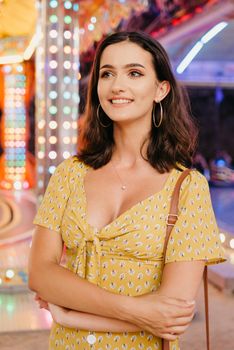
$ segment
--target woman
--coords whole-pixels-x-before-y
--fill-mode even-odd
[[[205,264],[223,261],[223,253],[220,247],[218,232],[210,200],[208,186],[204,177],[196,171],[191,171],[181,186],[179,209],[180,215],[172,231],[166,254],[166,263],[164,269],[162,263],[166,224],[173,188],[182,171],[191,165],[196,139],[196,130],[186,108],[185,100],[171,70],[167,55],[161,45],[147,35],[134,32],[120,32],[107,37],[98,47],[91,75],[81,149],[78,156],[64,161],[56,170],[50,181],[45,195],[34,222],[37,226],[33,240],[30,262],[30,288],[38,293],[40,299],[59,306],[51,306],[51,312],[56,321],[53,325],[50,338],[50,349],[146,349],[162,349],[162,338],[171,340],[171,349],[179,350],[178,336],[186,330],[194,315],[194,301],[201,279]],[[66,267],[59,266],[64,244],[66,248]]]

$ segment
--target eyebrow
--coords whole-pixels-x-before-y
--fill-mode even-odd
[[[131,64],[127,64],[123,67],[125,68],[140,67],[145,69],[146,68],[142,65],[138,63],[129,63]],[[104,66],[100,67],[100,70],[106,68],[115,69],[115,67],[109,64],[105,64],[107,65],[102,65]]]

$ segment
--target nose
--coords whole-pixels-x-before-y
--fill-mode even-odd
[[[117,93],[125,91],[126,87],[125,85],[126,85],[124,81],[124,78],[120,75],[116,75],[112,82],[112,84],[111,89],[113,93]]]

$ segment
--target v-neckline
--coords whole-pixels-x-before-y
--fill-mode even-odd
[[[107,224],[100,228],[98,228],[94,226],[88,222],[87,203],[87,199],[84,182],[85,182],[85,177],[90,169],[92,169],[90,166],[86,165],[85,171],[82,177],[82,192],[84,203],[84,219],[86,223],[90,228],[96,232],[100,232],[107,229],[108,228],[118,221],[124,216],[125,216],[130,212],[135,209],[143,203],[153,199],[155,197],[161,193],[166,189],[171,178],[174,173],[175,169],[173,168],[167,177],[163,185],[162,189],[156,192],[137,202],[124,211],[119,215]]]

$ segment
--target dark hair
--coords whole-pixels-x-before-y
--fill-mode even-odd
[[[106,164],[110,161],[114,147],[113,130],[113,123],[100,107],[99,116],[102,124],[110,126],[104,128],[97,117],[99,102],[97,91],[101,56],[105,48],[110,45],[125,41],[133,42],[151,54],[156,75],[159,81],[168,81],[170,85],[170,90],[166,97],[162,100],[163,112],[163,121],[160,127],[156,128],[153,123],[148,138],[148,146],[146,154],[148,162],[161,173],[168,171],[173,167],[178,168],[178,164],[191,168],[193,155],[195,150],[197,135],[197,129],[189,113],[189,105],[187,96],[177,82],[172,72],[168,56],[161,44],[145,33],[135,32],[119,32],[111,35],[104,39],[98,46],[92,68],[88,91],[86,110],[83,130],[80,135],[82,147],[78,152],[78,156],[80,160],[96,169]],[[160,120],[159,116],[155,119]]]

